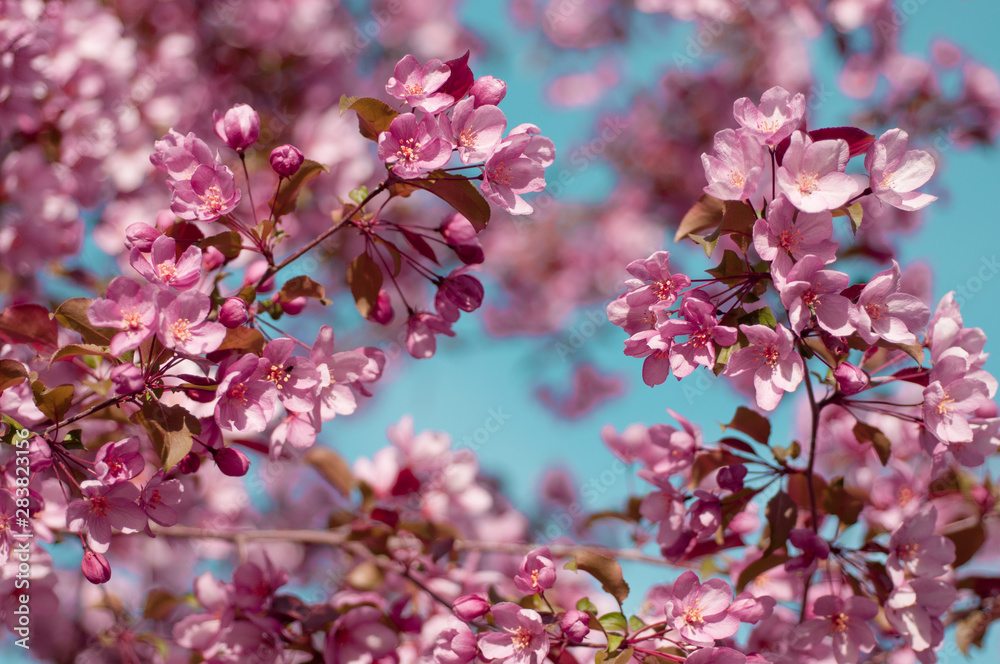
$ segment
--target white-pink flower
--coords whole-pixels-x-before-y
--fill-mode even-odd
[[[753,195],[757,189],[763,169],[765,151],[757,136],[746,130],[725,129],[716,133],[713,146],[713,155],[702,154],[701,158],[708,184],[704,189],[705,193],[722,200],[743,200]]]
[[[894,260],[892,267],[877,274],[868,282],[859,296],[857,307],[852,310],[852,323],[856,328],[858,333],[866,343],[873,344],[879,339],[898,344],[917,344],[917,339],[913,331],[923,328],[928,322],[930,315],[929,308],[916,297],[900,290],[900,267]]]
[[[763,144],[770,146],[775,146],[790,135],[798,128],[805,113],[805,97],[801,92],[794,95],[777,85],[764,92],[759,106],[755,106],[749,98],[744,97],[734,102],[734,118]]]
[[[724,373],[728,376],[736,376],[748,371],[752,371],[756,393],[756,403],[760,408],[769,411],[777,407],[784,393],[794,391],[804,377],[804,366],[801,356],[796,352],[792,332],[779,324],[776,330],[763,325],[741,325],[740,329],[748,338],[750,345],[736,351],[730,357]]]
[[[456,105],[450,118],[446,114],[441,115],[441,128],[445,138],[456,148],[463,164],[484,161],[491,156],[500,142],[507,123],[504,113],[495,106],[487,105],[475,107],[473,97],[468,97]]]
[[[429,115],[419,122],[414,114],[408,113],[397,116],[391,121],[389,130],[381,133],[378,139],[378,158],[386,164],[392,164],[392,172],[402,178],[414,178],[440,167],[449,161],[452,150],[448,142],[440,136],[438,126]]]
[[[408,54],[395,65],[393,74],[386,86],[386,91],[395,98],[403,100],[412,107],[430,114],[435,114],[453,104],[455,100],[452,96],[438,91],[448,80],[451,74],[450,67],[437,59],[429,60],[423,67],[413,55]]]
[[[790,144],[783,157],[776,179],[779,188],[795,207],[805,212],[820,212],[839,208],[863,191],[864,187],[854,178],[844,172],[850,156],[848,143],[841,139],[814,141],[806,134],[798,130],[792,135]]]
[[[894,207],[907,211],[918,210],[938,199],[936,196],[913,191],[923,185],[932,177],[936,167],[934,159],[928,152],[921,150],[906,150],[909,135],[903,130],[896,128],[883,133],[869,149],[865,159],[865,168],[869,171],[871,192],[880,200]]]

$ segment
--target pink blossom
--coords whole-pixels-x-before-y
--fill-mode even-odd
[[[322,425],[321,420],[317,418],[315,411],[307,413],[297,413],[289,410],[286,415],[272,431],[270,441],[269,456],[273,461],[281,458],[286,444],[299,451],[308,449],[315,444],[317,435]]]
[[[548,653],[549,647],[549,638],[539,614],[531,609],[524,609],[513,603],[501,602],[493,606],[492,613],[499,631],[483,633],[479,634],[479,649],[485,659],[514,664],[542,664]]]
[[[602,439],[612,454],[626,464],[631,464],[639,460],[645,461],[662,457],[660,449],[653,446],[646,427],[640,424],[632,424],[625,428],[622,433],[618,434],[613,426],[605,425],[601,430]]]
[[[901,584],[905,571],[914,576],[929,577],[943,576],[948,570],[948,566],[955,560],[955,544],[948,538],[934,534],[937,522],[937,508],[932,507],[909,517],[892,533],[886,567],[897,583]]]
[[[81,565],[81,570],[85,578],[90,582],[94,584],[103,584],[110,580],[111,576],[111,568],[107,560],[103,554],[87,549],[86,548]]]
[[[0,489],[0,566],[4,565],[8,562],[14,538],[13,537],[15,531],[14,527],[17,509],[16,502],[13,494],[8,489]]]
[[[467,218],[457,213],[453,213],[447,217],[441,225],[439,230],[445,242],[454,250],[460,261],[466,264],[478,264],[483,262],[484,254],[475,229]]]
[[[172,191],[171,211],[183,220],[213,221],[233,211],[241,201],[241,191],[237,189],[232,171],[225,165],[214,166],[202,165],[196,169],[189,180],[167,182]]]
[[[760,408],[769,411],[777,407],[784,393],[794,391],[804,376],[804,367],[802,359],[796,351],[792,333],[780,323],[775,331],[765,325],[741,325],[740,329],[748,338],[750,345],[734,352],[730,357],[724,373],[728,376],[737,376],[752,370],[756,393],[756,403]]]
[[[442,318],[425,312],[416,312],[408,318],[406,341],[407,350],[411,356],[417,359],[426,359],[432,357],[436,351],[436,344],[435,335],[442,334],[449,336],[455,336],[450,324]]]
[[[909,211],[918,210],[933,202],[938,197],[913,191],[923,185],[931,178],[935,170],[935,159],[928,153],[922,150],[906,150],[909,135],[903,130],[896,128],[883,133],[868,150],[865,159],[865,168],[869,171],[871,192],[880,200],[894,207]]]
[[[846,362],[841,362],[834,370],[833,375],[837,383],[839,391],[845,395],[849,396],[860,393],[869,385],[870,379],[869,375],[864,371],[858,367]]]
[[[898,344],[917,344],[917,339],[913,331],[923,328],[927,323],[930,316],[929,308],[917,298],[900,290],[900,267],[894,260],[892,267],[876,274],[866,285],[859,296],[857,306],[853,310],[851,323],[856,327],[858,333],[866,343],[873,344],[879,339]]]
[[[323,422],[329,421],[338,415],[349,415],[357,409],[357,400],[350,386],[360,381],[370,361],[363,353],[355,351],[334,352],[335,335],[333,329],[327,325],[322,325],[318,333],[311,352],[310,357],[319,375],[315,413],[317,419]]]
[[[462,620],[467,622],[475,620],[488,613],[490,609],[490,605],[485,599],[478,595],[464,595],[456,599],[453,604],[453,610],[456,616]]]
[[[476,108],[486,105],[498,106],[505,96],[507,90],[507,86],[505,82],[492,76],[487,75],[476,79],[469,91],[469,95],[474,99],[474,104]]]
[[[413,55],[408,54],[395,65],[393,75],[386,86],[386,91],[395,98],[403,100],[412,107],[430,114],[435,114],[455,103],[455,98],[438,90],[448,81],[451,72],[449,66],[436,59],[429,60],[423,67]]]
[[[234,150],[241,153],[257,141],[260,133],[261,123],[259,114],[250,106],[246,104],[236,104],[223,114],[216,110],[213,114],[213,124],[216,135]]]
[[[673,340],[670,350],[670,368],[678,379],[682,378],[692,373],[698,364],[710,369],[714,367],[716,356],[716,346],[724,347],[733,345],[737,339],[737,330],[732,327],[719,325],[714,304],[700,296],[696,290],[684,297],[680,309],[680,315],[684,320],[671,319],[662,323],[658,328],[662,336]],[[687,336],[688,340],[684,342],[676,341],[677,336]]]
[[[328,634],[323,658],[324,664],[350,664],[362,661],[372,661],[390,654],[398,645],[398,638],[395,632],[384,624],[382,612],[371,606],[361,606],[351,609],[342,615],[335,621]]]
[[[830,551],[828,542],[810,529],[804,528],[795,528],[789,534],[788,542],[802,551],[801,555],[789,559],[784,566],[786,571],[810,574],[814,571],[817,565],[817,560],[826,560],[829,556]]]
[[[691,285],[691,280],[686,274],[671,274],[669,262],[670,255],[668,251],[657,251],[645,259],[632,261],[625,269],[635,278],[626,281],[627,292],[624,297],[627,304],[631,307],[647,307],[654,312],[669,308],[675,303],[679,294]]]
[[[509,130],[507,140],[509,141],[519,137],[527,137],[527,142],[523,152],[524,156],[546,168],[552,165],[555,159],[555,147],[552,140],[542,135],[539,127],[530,123],[523,123]]]
[[[137,248],[143,252],[149,252],[151,249],[155,240],[163,235],[160,230],[146,223],[137,222],[129,225],[126,229],[126,238],[125,245],[129,248]]]
[[[671,592],[671,598],[665,602],[665,612],[667,624],[677,630],[681,638],[694,645],[705,646],[713,646],[716,640],[728,638],[734,635],[739,629],[739,620],[728,612],[732,599],[732,587],[722,579],[710,579],[702,584],[695,573],[689,570],[680,575],[674,583]]]
[[[745,130],[726,129],[716,133],[714,138],[713,155],[702,154],[701,159],[708,184],[704,189],[705,193],[722,200],[741,200],[749,198],[756,192],[764,165],[764,150],[756,136]]]
[[[445,138],[456,148],[463,164],[484,161],[491,156],[500,142],[507,123],[505,115],[497,106],[484,105],[475,107],[473,98],[466,98],[455,106],[450,119],[445,115],[441,115],[441,128]]]
[[[924,425],[928,431],[942,441],[949,443],[972,442],[973,432],[967,418],[979,408],[989,402],[990,397],[987,385],[980,380],[968,377],[968,358],[964,355],[952,354],[944,357],[936,363],[928,377],[929,383],[923,392],[923,405]]]
[[[114,388],[115,395],[121,396],[139,393],[145,389],[145,380],[142,370],[134,364],[125,363],[117,366],[112,369],[108,377]]]
[[[785,283],[778,285],[781,301],[788,312],[793,331],[798,335],[803,331],[814,315],[819,327],[836,336],[848,336],[855,330],[850,322],[853,304],[840,293],[850,285],[850,279],[846,273],[830,270],[823,270],[823,261],[816,256],[806,255],[787,272]]]
[[[66,511],[67,528],[76,533],[86,528],[87,545],[96,552],[103,553],[109,549],[113,528],[118,529],[127,534],[143,530],[146,526],[146,516],[136,503],[140,493],[139,489],[131,483],[126,481],[108,485],[96,480],[85,480],[80,485],[82,497],[71,502]]]
[[[290,411],[299,412],[311,411],[315,405],[320,383],[320,374],[313,362],[303,357],[292,357],[296,344],[292,339],[281,337],[268,342],[259,363],[259,370],[263,379],[274,383],[281,403]]]
[[[447,141],[440,137],[437,125],[429,115],[419,122],[414,114],[408,113],[397,116],[391,121],[389,130],[381,133],[378,140],[378,158],[387,164],[393,164],[391,171],[400,178],[414,178],[447,164],[451,156],[451,148]]]
[[[849,147],[846,141],[840,139],[813,141],[807,134],[797,131],[792,136],[790,145],[784,156],[776,177],[778,187],[795,207],[805,212],[816,213],[839,208],[864,190],[854,178],[843,172],[849,159]]]
[[[241,477],[247,474],[250,464],[249,460],[245,453],[233,447],[224,447],[218,450],[213,450],[213,459],[216,465],[223,474],[232,477]]]
[[[282,178],[289,178],[296,174],[304,161],[304,157],[301,151],[293,145],[286,144],[275,148],[270,152],[269,161],[273,170]]]
[[[193,245],[189,246],[178,259],[176,252],[176,243],[174,239],[162,234],[151,244],[151,262],[144,257],[138,246],[132,249],[130,255],[130,263],[135,270],[152,283],[165,287],[172,287],[181,292],[196,286],[201,277],[202,257],[201,249]]]
[[[793,96],[783,88],[776,86],[764,92],[759,107],[754,105],[749,98],[744,97],[734,102],[734,118],[749,132],[755,135],[761,143],[770,146],[775,146],[790,135],[797,129],[805,113],[805,99],[803,94],[798,93]]]
[[[215,409],[215,420],[222,429],[255,432],[263,431],[273,415],[277,400],[277,390],[274,384],[263,379],[259,366],[259,358],[255,355],[248,353],[229,365],[223,374],[217,390],[218,398]]]
[[[582,643],[590,633],[589,623],[590,615],[583,611],[572,609],[566,612],[560,621],[560,627],[567,638],[572,643]]]
[[[756,221],[753,232],[755,248],[762,259],[772,262],[771,271],[776,283],[782,281],[792,267],[793,262],[810,255],[818,256],[825,264],[835,260],[838,245],[830,239],[833,233],[832,218],[830,212],[809,213],[797,211],[785,196],[779,195],[768,207],[765,219]]]
[[[167,480],[162,469],[155,473],[142,489],[139,502],[140,506],[148,518],[162,526],[167,527],[175,525],[180,516],[175,508],[180,502],[184,487],[178,479]]]
[[[648,465],[655,474],[669,476],[685,470],[690,467],[694,460],[694,456],[698,450],[702,448],[703,441],[701,429],[675,411],[667,409],[668,413],[676,419],[682,426],[680,430],[665,424],[656,424],[649,427],[648,436],[651,443],[663,449],[665,453],[663,457]]]
[[[718,530],[722,520],[721,504],[719,497],[708,491],[698,489],[693,492],[696,499],[691,505],[688,511],[688,525],[699,539],[713,536]]]
[[[723,647],[711,647],[707,648],[702,648],[688,655],[684,661],[684,664],[746,664],[748,660],[747,656],[734,649]]]
[[[741,623],[755,624],[768,619],[772,614],[777,603],[776,598],[766,595],[754,596],[749,590],[745,590],[736,597],[729,609],[730,615],[735,616]]]
[[[556,573],[552,558],[548,548],[543,546],[528,553],[522,561],[518,572],[513,579],[515,587],[521,592],[527,594],[534,594],[543,592],[552,587],[556,579]]]
[[[226,299],[220,308],[218,318],[219,322],[227,328],[232,329],[242,326],[249,318],[249,309],[245,301],[238,297],[231,297]]]
[[[891,626],[901,635],[906,643],[917,653],[924,653],[940,645],[944,637],[944,626],[940,618],[954,603],[958,595],[954,585],[944,581],[926,578],[914,578],[895,588],[886,602],[885,611],[886,618]]]
[[[468,664],[477,658],[477,642],[476,637],[468,626],[460,623],[446,627],[438,633],[434,641],[432,653],[436,664]]]
[[[814,605],[814,613],[820,617],[804,621],[796,630],[796,642],[815,645],[827,636],[832,634],[834,655],[838,664],[857,664],[862,652],[870,652],[876,645],[876,639],[869,623],[878,613],[878,605],[873,600],[860,596],[852,596],[846,600],[832,595],[828,595],[818,598]]]
[[[514,215],[530,214],[533,210],[532,206],[520,196],[525,193],[541,191],[545,188],[544,165],[526,153],[531,144],[531,136],[524,133],[510,136],[502,142],[494,153],[484,164],[484,179],[480,186],[482,192],[487,199]]]
[[[211,168],[221,165],[218,156],[213,154],[207,144],[192,133],[185,136],[171,129],[169,133],[154,143],[154,152],[150,157],[151,163],[158,169],[165,172],[174,180],[189,180],[200,166],[207,166]]]
[[[138,282],[126,277],[117,277],[110,282],[105,298],[94,300],[88,309],[88,319],[91,324],[100,327],[109,327],[122,330],[111,339],[110,351],[114,356],[136,348],[153,333],[158,317],[154,302],[156,290],[152,285],[140,286]]]
[[[459,319],[460,311],[473,312],[481,306],[485,293],[482,283],[475,276],[467,274],[468,266],[461,266],[452,271],[438,283],[438,288],[435,298],[435,307],[440,317],[450,323],[454,323]]]
[[[207,318],[211,310],[211,299],[205,294],[192,290],[175,295],[167,291],[160,291],[157,295],[157,304],[161,311],[157,335],[165,347],[193,355],[198,355],[216,350],[225,338],[226,330],[220,323],[208,321]]]
[[[99,449],[94,462],[94,471],[97,479],[108,484],[129,480],[141,473],[145,467],[145,461],[140,452],[139,437],[133,436],[120,441],[106,443]]]

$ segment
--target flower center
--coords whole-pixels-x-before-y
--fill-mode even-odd
[[[711,332],[707,328],[703,328],[690,336],[690,343],[696,348],[700,348],[705,346],[711,339]]]
[[[224,208],[222,194],[220,189],[216,184],[207,189],[201,198],[203,202],[202,209],[217,214]]]
[[[773,369],[773,368],[777,366],[780,356],[777,346],[775,344],[767,343],[762,343],[759,348],[758,352],[763,362]]]
[[[242,406],[246,406],[248,401],[246,395],[247,387],[245,383],[239,383],[228,390],[228,397],[233,400],[238,402]]]
[[[655,283],[651,286],[653,291],[659,300],[664,300],[669,298],[673,298],[672,288],[673,286],[672,279],[669,278],[664,281]]]
[[[465,128],[460,133],[459,138],[458,136],[459,145],[466,148],[476,148],[478,137],[478,132],[469,128]]]
[[[527,627],[519,626],[512,631],[512,643],[516,651],[520,652],[528,648],[532,638],[532,633]]]
[[[883,319],[887,306],[877,303],[871,302],[864,305],[864,309],[872,321],[878,321]]]
[[[141,319],[142,317],[137,308],[133,306],[130,312],[124,313],[122,320],[124,325],[131,330],[137,330],[143,327]]]
[[[778,234],[777,238],[779,246],[787,251],[791,252],[795,250],[799,242],[799,234],[797,230],[793,229],[787,229]]]
[[[275,384],[278,390],[283,390],[283,383],[287,383],[290,377],[290,367],[287,369],[281,366],[271,365],[269,372],[263,377],[267,380]]]
[[[157,267],[157,273],[161,280],[168,283],[176,279],[177,275],[177,268],[173,262],[162,262]]]
[[[831,625],[834,632],[841,633],[846,632],[851,621],[851,618],[842,612],[840,612],[831,617]]]
[[[420,95],[424,93],[424,89],[421,83],[416,83],[412,85],[404,85],[404,88],[408,95]]]
[[[106,517],[108,511],[110,507],[109,501],[103,496],[98,496],[90,499],[92,513],[100,517]]]
[[[156,505],[162,502],[162,498],[160,493],[158,489],[155,489],[149,499],[148,502],[149,505]]]
[[[812,308],[819,303],[819,295],[813,290],[809,290],[802,294],[803,303],[808,307]]]
[[[510,179],[511,169],[506,166],[504,162],[499,162],[489,171],[489,179],[492,181],[505,186],[509,186],[511,181]]]
[[[936,410],[939,415],[944,416],[948,415],[952,412],[953,408],[950,404],[955,403],[956,399],[946,392],[945,395],[937,405]]]
[[[185,342],[191,339],[193,336],[189,329],[190,323],[189,319],[178,319],[170,325],[170,330],[174,339],[179,342]]]
[[[115,458],[111,459],[106,459],[105,462],[108,467],[109,475],[116,475],[124,470],[124,465],[119,458]]]
[[[917,558],[919,547],[917,543],[910,542],[912,543],[901,544],[896,551],[897,557],[901,560],[909,562]]]
[[[904,507],[912,500],[914,496],[914,492],[908,487],[901,487],[897,494],[897,503],[900,507]]]
[[[730,172],[731,182],[734,187],[742,188],[745,186],[746,180],[745,174],[741,170],[734,169]]]
[[[697,605],[698,603],[696,599],[694,606],[686,607],[682,615],[682,620],[689,626],[704,625],[705,622],[701,610]]]
[[[894,180],[895,180],[893,172],[886,172],[883,177],[880,183],[880,188],[890,189],[894,189]]]
[[[758,121],[757,126],[759,131],[772,133],[777,130],[780,124],[777,119],[762,119]]]
[[[418,152],[421,147],[421,143],[417,142],[412,137],[401,141],[399,149],[396,154],[399,159],[408,163],[413,163],[417,161],[418,157]]]
[[[796,183],[796,185],[801,195],[809,195],[818,188],[818,180],[817,173],[800,173]]]

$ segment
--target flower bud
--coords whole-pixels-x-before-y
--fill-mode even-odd
[[[297,315],[303,311],[308,301],[306,297],[302,296],[298,296],[287,302],[279,302],[280,306],[284,313],[291,315]]]
[[[717,482],[720,488],[736,493],[742,490],[744,485],[744,479],[747,474],[747,467],[741,464],[735,464],[720,469],[717,475]]]
[[[461,624],[456,627],[448,627],[438,635],[432,651],[434,661],[438,664],[469,664],[476,658],[477,650],[477,641],[475,636],[467,626]]]
[[[249,265],[245,270],[243,282],[242,286],[255,285],[268,268],[268,263],[264,260],[259,260]],[[257,293],[266,293],[272,291],[275,285],[274,276],[272,275],[260,286],[255,288]]]
[[[476,80],[469,91],[469,95],[474,98],[474,107],[477,108],[484,105],[498,105],[506,95],[507,86],[505,82],[492,76],[482,76]]]
[[[467,218],[456,213],[449,216],[439,229],[445,242],[454,250],[459,259],[466,264],[478,264],[483,262],[484,258],[483,250],[474,228]]]
[[[116,396],[122,396],[141,392],[145,388],[145,383],[142,370],[138,367],[132,364],[127,363],[116,366],[112,369],[109,377],[114,388],[114,392]]]
[[[563,632],[569,640],[574,643],[582,643],[590,632],[589,623],[589,613],[574,609],[566,612],[560,622],[560,626]]]
[[[229,447],[218,450],[215,454],[215,461],[221,472],[227,476],[240,477],[246,475],[249,469],[250,463],[248,458],[242,451]]]
[[[213,114],[214,129],[216,133],[229,147],[238,152],[242,152],[256,142],[260,134],[261,122],[258,114],[251,106],[244,104],[236,104],[223,115],[216,110]]]
[[[465,595],[456,599],[453,605],[454,612],[457,617],[466,622],[469,622],[485,615],[490,609],[489,603],[484,599],[477,595]]]
[[[375,306],[370,313],[368,319],[383,325],[389,324],[393,320],[394,313],[389,295],[384,289],[380,289],[376,301]]]
[[[203,267],[206,272],[210,272],[220,267],[226,263],[226,257],[215,246],[209,246],[202,250],[202,257]]]
[[[858,367],[846,362],[837,366],[833,373],[839,388],[843,394],[848,396],[856,394],[862,391],[869,385],[869,379],[868,374]]]
[[[102,584],[107,582],[111,577],[111,569],[106,557],[87,548],[84,555],[81,567],[83,573],[87,580],[94,584]]]
[[[286,144],[273,149],[270,155],[270,163],[273,170],[281,177],[287,178],[293,176],[300,168],[304,160],[303,154],[296,147]]]
[[[245,301],[238,297],[229,297],[220,308],[218,320],[221,324],[230,329],[239,327],[246,323],[249,318],[249,309]]]
[[[199,470],[201,463],[201,457],[196,453],[190,452],[178,462],[177,467],[178,471],[182,474],[193,474]]]
[[[997,417],[1000,413],[1000,408],[996,402],[992,400],[989,400],[984,403],[974,411],[974,416],[978,418],[988,419]]]
[[[141,251],[147,253],[151,251],[153,242],[162,235],[162,232],[150,225],[141,222],[137,222],[129,225],[126,229],[126,246],[130,248],[137,248]]]

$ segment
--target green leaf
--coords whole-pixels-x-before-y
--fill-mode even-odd
[[[469,180],[437,169],[422,179],[408,180],[407,183],[428,191],[444,201],[470,221],[476,231],[480,232],[488,225],[491,213],[489,204],[479,191]]]
[[[54,316],[57,323],[64,328],[75,331],[81,334],[84,343],[104,346],[108,346],[111,340],[118,331],[113,328],[103,328],[92,326],[87,316],[87,312],[93,300],[89,298],[78,297],[69,299],[63,302],[56,308]]]
[[[705,270],[710,274],[726,283],[733,282],[733,283],[744,280],[747,272],[747,268],[742,258],[734,252],[730,250],[726,250],[723,255],[722,262],[717,266],[711,269]]]
[[[596,615],[598,608],[589,598],[585,597],[577,601],[576,609],[582,611],[592,614]]]
[[[859,420],[853,427],[854,436],[860,444],[871,443],[877,454],[882,465],[885,466],[890,458],[891,452],[890,450],[891,444],[887,436],[879,429]]]
[[[193,443],[193,437],[201,432],[200,421],[180,405],[167,406],[155,401],[144,402],[144,405],[130,417],[132,422],[144,428],[148,433],[154,449],[158,455],[164,472],[168,472],[191,451]]]
[[[358,101],[359,97],[355,96],[349,96],[343,93],[339,101],[339,110],[341,117],[345,114],[347,110],[349,110],[351,105]]]
[[[72,405],[72,401],[74,394],[74,385],[67,384],[58,386],[50,390],[46,388],[42,382],[36,380],[31,385],[34,401],[39,410],[55,423],[60,422]]]
[[[734,429],[748,435],[752,440],[767,446],[771,430],[771,425],[767,418],[753,410],[741,406],[737,410],[731,422],[722,426],[722,430]]]
[[[380,133],[388,131],[392,120],[400,114],[381,100],[370,98],[357,98],[352,101],[341,97],[341,116],[348,110],[354,110],[358,117],[359,129],[362,136],[376,142]]]
[[[767,504],[765,512],[769,529],[769,544],[763,554],[764,558],[785,545],[789,534],[796,524],[798,512],[796,504],[788,494],[780,490]]]
[[[348,195],[349,199],[356,203],[357,205],[361,205],[369,195],[369,189],[364,185],[363,185],[351,191]]]
[[[318,300],[325,305],[332,303],[325,298],[325,287],[304,274],[285,281],[279,293],[278,301],[288,302],[298,297],[305,297]]]
[[[712,196],[703,193],[682,219],[675,234],[674,240],[675,244],[688,236],[709,229],[714,229],[721,223],[725,214],[725,202]],[[707,252],[709,256],[712,254]]]
[[[73,429],[67,433],[61,442],[63,449],[81,450],[84,449],[82,442],[82,429]]]
[[[624,636],[619,634],[612,633],[607,635],[608,639],[608,643],[607,652],[612,653],[618,649],[624,640]]]
[[[366,253],[361,253],[349,264],[347,272],[347,281],[359,312],[366,319],[374,309],[383,280],[383,275],[381,270],[373,259]]]
[[[214,247],[225,257],[230,260],[236,258],[242,250],[242,240],[240,234],[235,231],[226,231],[206,238],[200,242],[201,248],[206,249],[209,247]]]
[[[630,632],[636,632],[641,630],[647,626],[645,622],[636,615],[633,615],[629,617],[628,624]]]
[[[627,628],[627,621],[624,615],[619,612],[612,612],[599,617],[598,620],[606,631],[615,631],[624,632]]]
[[[620,605],[629,595],[629,585],[624,581],[620,564],[612,558],[593,551],[582,550],[575,557],[577,568],[590,574],[602,584],[602,588],[614,597]]]
[[[328,167],[315,161],[306,159],[294,175],[282,182],[276,197],[272,197],[269,203],[274,209],[274,214],[276,218],[294,211],[299,195],[306,184],[317,177],[323,172],[330,172]]]
[[[46,347],[56,347],[58,343],[57,336],[57,325],[52,320],[51,314],[46,308],[36,304],[17,304],[5,308],[0,315],[0,340],[15,344],[20,343]]]
[[[15,386],[26,380],[28,375],[27,368],[21,363],[15,360],[9,359],[0,359],[0,394],[9,387]]]
[[[710,259],[718,243],[718,237],[706,236],[692,233],[688,237],[697,244],[702,247],[706,255]]]
[[[356,482],[349,464],[336,452],[329,448],[317,445],[310,448],[304,457],[305,461],[316,469],[325,480],[343,496],[349,496]]]
[[[634,647],[629,647],[624,650],[613,660],[611,664],[627,664],[632,658],[634,654]]]
[[[833,217],[842,216],[847,216],[850,221],[852,234],[856,235],[863,221],[863,208],[860,202],[856,202],[849,206],[838,208],[832,212]]]

